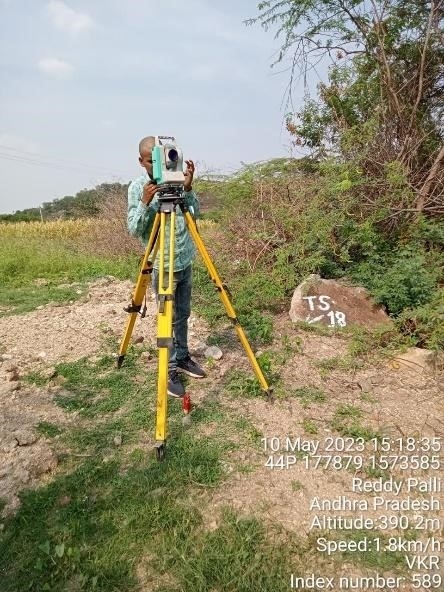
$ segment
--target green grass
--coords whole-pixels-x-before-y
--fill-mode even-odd
[[[241,370],[234,369],[228,373],[226,381],[226,387],[228,392],[235,398],[259,398],[263,393],[261,386],[254,376]]]
[[[310,404],[321,404],[326,402],[327,398],[324,392],[320,389],[314,386],[307,386],[303,387],[297,388],[292,391],[293,396],[295,396],[299,398],[303,407],[306,408],[310,406]]]
[[[169,435],[166,462],[157,463],[152,443],[155,419],[156,361],[142,367],[138,358],[140,352],[129,348],[123,367],[117,371],[114,358],[108,354],[95,362],[85,359],[57,365],[56,372],[64,379],[63,388],[54,400],[69,415],[75,413],[75,426],[68,428],[41,420],[36,431],[52,440],[60,464],[51,482],[20,494],[21,505],[14,517],[4,519],[0,535],[0,579],[2,592],[78,591],[135,592],[142,589],[136,573],[144,571],[145,588],[165,592],[203,592],[221,590],[229,592],[288,591],[290,574],[311,572],[314,556],[316,568],[322,570],[323,559],[315,554],[313,542],[303,543],[294,535],[254,518],[238,515],[228,508],[219,515],[206,505],[213,489],[224,487],[225,467],[233,464],[230,454],[239,449],[257,451],[262,434],[247,418],[228,411],[219,401],[219,393],[248,398],[263,397],[263,392],[252,370],[231,372],[219,392],[215,388],[194,408],[192,429],[183,427],[181,403],[169,401]],[[134,279],[138,272],[136,261],[98,258],[71,251],[66,243],[21,241],[16,238],[0,256],[0,313],[23,312],[49,302],[63,303],[80,297],[86,282],[103,275]],[[273,326],[265,308],[282,293],[263,283],[257,275],[248,282],[236,277],[236,293],[241,321],[254,344],[271,343]],[[226,312],[204,267],[197,263],[194,275],[193,307],[216,328]],[[370,437],[371,431],[361,425],[362,412],[351,405],[338,407],[329,426],[345,435]],[[321,390],[308,386],[295,393],[305,405],[324,402],[325,396]],[[279,358],[264,354],[258,362],[272,385],[280,380],[271,367]],[[285,341],[282,365],[301,344]],[[46,378],[34,372],[25,378],[29,383],[44,387]],[[215,331],[214,344],[229,345],[228,334]],[[318,427],[308,418],[302,423],[306,433],[315,434]],[[362,344],[355,341],[355,355],[366,353],[369,340]],[[265,310],[250,309],[257,296]],[[236,468],[242,473],[255,469],[247,463]],[[292,490],[298,492],[302,484],[293,480]],[[211,423],[211,437],[204,430]],[[119,445],[114,442],[117,435],[123,439]],[[330,367],[340,367],[339,358]],[[214,523],[207,524],[208,514]]]
[[[300,553],[293,536],[281,532],[277,544],[272,532],[258,520],[238,516],[229,510],[222,514],[215,529],[208,530],[201,514],[202,494],[221,484],[225,478],[222,459],[239,445],[255,447],[261,435],[249,421],[227,415],[214,394],[202,402],[193,411],[193,430],[182,426],[182,408],[172,400],[169,405],[169,437],[166,461],[157,463],[153,447],[146,444],[146,435],[154,434],[154,372],[141,367],[136,351],[130,350],[121,369],[116,371],[114,357],[107,355],[94,363],[85,359],[59,365],[56,371],[65,378],[62,393],[56,401],[69,413],[78,412],[75,428],[62,428],[50,422],[39,422],[37,430],[52,439],[59,458],[59,470],[51,482],[34,490],[25,490],[20,495],[21,505],[15,516],[5,519],[0,535],[0,575],[3,592],[78,590],[131,592],[138,589],[135,565],[142,565],[148,579],[165,592],[210,590],[215,587],[229,591],[278,590],[286,590],[291,564]],[[221,427],[210,437],[202,437],[198,426],[213,423]],[[116,446],[112,439],[118,434],[122,436],[122,445]],[[42,382],[42,376],[32,375],[27,379]],[[236,443],[230,439],[230,433],[236,435]]]
[[[63,240],[47,239],[42,241],[35,238],[26,240],[22,237],[14,237],[7,240],[0,253],[0,316],[25,313],[50,302],[62,304],[79,299],[85,291],[86,282],[108,275],[123,279],[137,276],[137,263],[135,257],[105,258],[78,252],[75,245],[67,239]]]
[[[63,430],[58,426],[50,422],[44,421],[40,421],[36,427],[37,431],[41,434],[47,437],[52,438],[59,435],[63,433]]]
[[[313,420],[305,418],[302,422],[302,426],[303,428],[305,433],[312,435],[314,435],[318,434],[318,428],[314,422]]]
[[[22,380],[27,383],[30,384],[40,387],[42,387],[46,385],[48,381],[48,379],[40,373],[37,371],[32,371],[27,374],[22,376]]]
[[[347,355],[343,357],[339,356],[335,356],[330,358],[326,358],[319,360],[315,361],[315,366],[319,368],[322,373],[327,373],[331,371],[338,370],[342,370],[346,371],[357,370],[363,367],[365,363],[360,359]]]
[[[352,541],[357,542],[366,539],[370,541],[366,551],[345,551],[340,553],[344,560],[348,563],[374,570],[380,573],[387,572],[403,573],[407,572],[407,568],[403,552],[396,551],[386,552],[382,551],[389,542],[389,537],[382,532],[377,530],[352,530],[352,531],[341,533],[340,536],[331,536],[332,540],[336,538],[342,541]],[[409,531],[403,531],[403,538],[410,539],[413,534]],[[375,538],[379,538],[380,551],[378,551],[375,542],[371,540]]]
[[[226,312],[215,286],[210,277],[206,268],[198,257],[193,267],[193,307],[199,316],[205,318],[211,327],[215,327],[220,320],[226,318]]]
[[[193,271],[193,307],[199,315],[206,319],[212,328],[217,330],[218,326],[222,320],[227,319],[227,313],[214,284],[211,280],[205,267],[201,261],[197,258]],[[254,304],[254,300],[245,301],[241,286],[239,286],[236,293],[230,294],[229,286],[225,288],[239,320],[249,340],[256,346],[271,344],[273,337],[273,321],[270,315],[260,311]],[[222,345],[227,342],[227,337],[222,335],[219,340],[214,338],[212,345]]]
[[[90,583],[97,577],[97,590],[131,590],[135,583],[135,576],[131,567],[143,550],[156,549],[155,541],[162,532],[174,532],[176,544],[180,544],[200,524],[200,515],[193,503],[183,504],[182,499],[187,499],[196,484],[211,485],[217,483],[221,475],[217,448],[183,435],[170,448],[167,461],[161,465],[152,456],[141,468],[137,462],[123,474],[117,461],[103,463],[102,459],[90,458],[73,472],[34,492],[22,494],[22,508],[0,537],[1,553],[0,568],[4,575],[4,590],[61,590],[73,577],[81,578]],[[63,545],[66,552],[61,558],[57,554],[57,545]],[[69,497],[69,503],[61,505],[61,497]]]
[[[12,314],[21,314],[29,312],[40,306],[52,303],[56,305],[61,305],[69,302],[78,300],[85,292],[85,285],[78,284],[76,287],[58,287],[57,285],[35,286],[32,285],[28,286],[2,286],[0,289],[0,317]]]
[[[170,558],[166,558],[159,567],[165,565],[176,570],[175,585],[167,585],[160,588],[158,592],[206,592],[210,590],[223,590],[229,592],[251,592],[258,590],[269,592],[288,590],[288,575],[291,571],[291,561],[296,559],[299,551],[296,537],[286,536],[284,541],[274,543],[262,524],[256,519],[241,518],[228,510],[223,516],[219,525],[213,532],[204,532],[185,547],[181,549],[171,541]]]
[[[250,420],[244,416],[241,415],[234,420],[233,425],[235,429],[243,433],[247,440],[251,442],[257,447],[260,445],[263,434],[260,430],[258,430]]]
[[[367,441],[378,436],[377,432],[372,429],[361,424],[362,414],[362,410],[350,404],[342,404],[337,407],[329,424],[331,428],[335,430],[344,436],[356,438],[362,438]]]
[[[207,504],[213,490],[225,486],[225,467],[233,464],[232,451],[258,451],[262,434],[248,418],[222,406],[219,395],[226,392],[227,384],[213,390],[194,408],[192,429],[183,426],[181,404],[169,401],[169,435],[166,461],[158,463],[151,442],[154,433],[156,360],[149,367],[139,361],[140,348],[129,348],[122,369],[117,370],[114,356],[106,355],[95,361],[85,359],[57,365],[57,373],[64,378],[63,388],[55,400],[68,414],[77,413],[74,427],[61,427],[43,420],[37,427],[38,432],[51,439],[59,460],[58,471],[51,482],[20,494],[21,505],[14,517],[4,519],[0,537],[0,576],[2,592],[49,591],[135,592],[142,588],[137,575],[143,573],[144,589],[160,592],[205,592],[211,590],[234,592],[283,592],[288,590],[289,573],[304,575],[315,557],[316,569],[329,573],[335,566],[323,564],[324,558],[315,554],[313,541],[301,541],[298,536],[255,518],[238,514],[229,508],[217,513]],[[229,379],[228,387],[235,396],[256,396],[261,390],[253,374],[238,373]],[[353,406],[338,407],[336,416],[342,420],[360,421],[361,411]],[[256,469],[250,462],[236,464],[237,473],[248,473]],[[34,373],[27,376],[28,382],[44,385],[44,376]],[[302,394],[318,402],[323,393],[313,389]],[[271,356],[260,357],[263,368],[271,371]],[[300,481],[292,481],[292,491],[297,492],[303,487]],[[122,436],[121,445],[113,442],[116,435]],[[210,424],[211,436],[206,435],[205,427]],[[107,348],[115,350],[115,344],[110,342]]]

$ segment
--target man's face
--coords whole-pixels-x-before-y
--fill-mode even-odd
[[[139,161],[142,167],[147,171],[148,175],[152,178],[153,174],[152,153],[152,148],[151,148],[145,147],[147,148],[144,148],[139,158]]]

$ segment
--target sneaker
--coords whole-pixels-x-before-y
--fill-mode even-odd
[[[206,374],[201,367],[188,356],[182,360],[177,360],[177,371],[182,372],[192,377],[197,378],[205,378]]]
[[[180,398],[184,396],[185,390],[183,385],[179,378],[178,372],[174,370],[169,373],[167,391],[169,396],[176,398]]]

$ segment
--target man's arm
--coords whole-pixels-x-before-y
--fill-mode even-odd
[[[200,215],[200,208],[198,199],[195,193],[192,189],[192,185],[194,176],[195,168],[194,162],[191,160],[186,160],[186,170],[184,174],[184,191],[183,195],[185,198],[186,203],[190,210],[194,218],[198,218]]]
[[[128,202],[127,225],[129,233],[139,238],[144,242],[146,241],[149,229],[153,221],[156,211],[152,203],[152,198],[146,204],[144,187],[140,184],[136,182],[130,184],[128,191]]]

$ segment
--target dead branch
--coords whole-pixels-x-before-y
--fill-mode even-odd
[[[416,209],[419,213],[423,211],[427,199],[431,192],[434,183],[440,171],[440,169],[444,160],[444,144],[440,150],[436,158],[424,183],[418,194],[418,197],[416,203]]]

